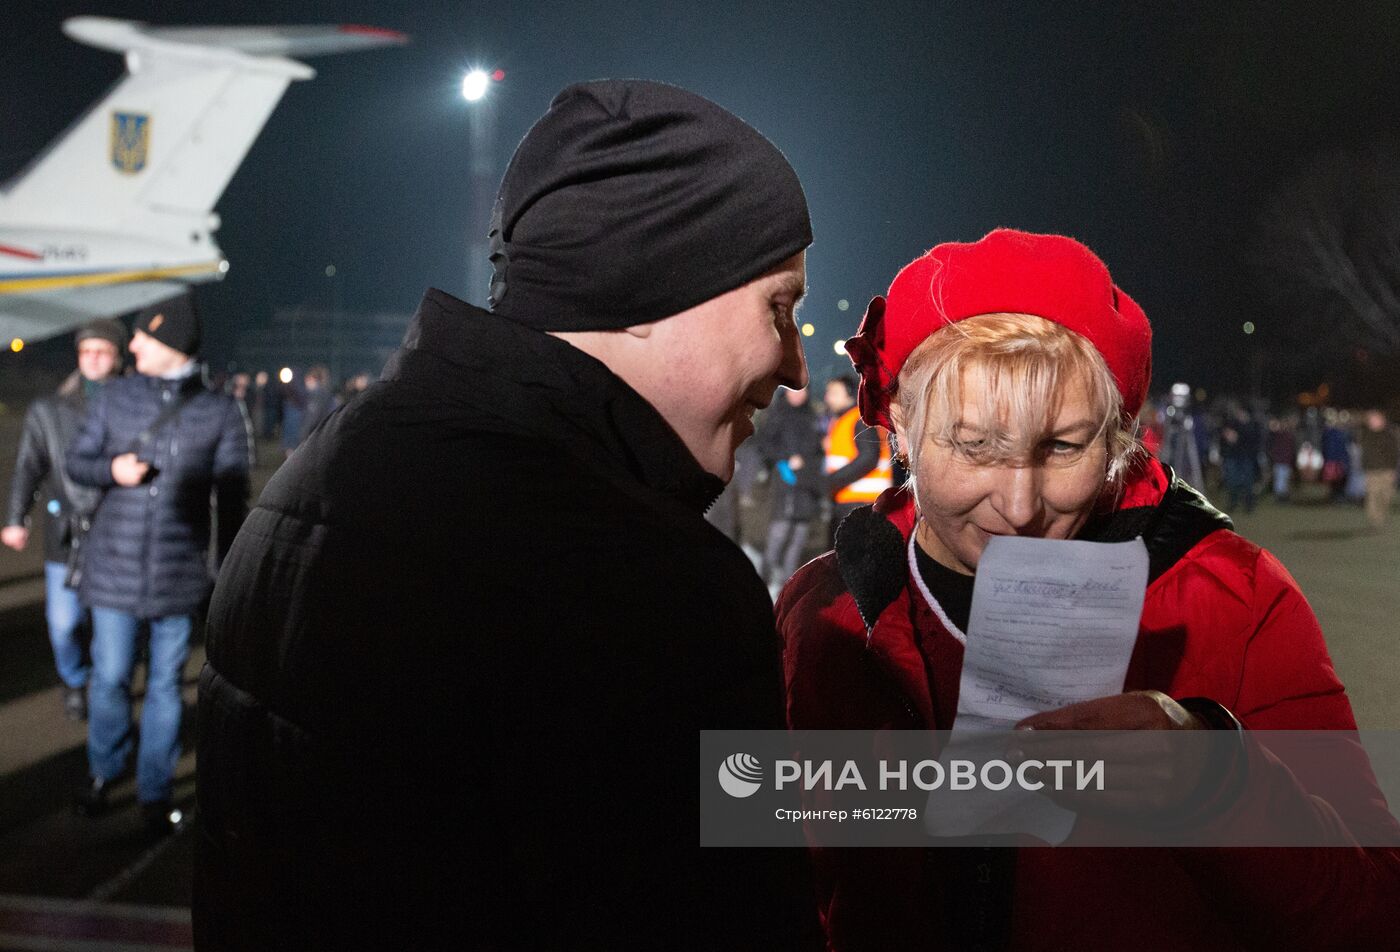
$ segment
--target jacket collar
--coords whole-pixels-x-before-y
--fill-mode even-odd
[[[164,374],[159,375],[159,379],[172,382],[184,380],[196,376],[202,376],[203,366],[197,359],[191,358],[178,367]]]
[[[725,486],[719,478],[705,471],[654,407],[601,362],[557,338],[500,317],[436,289],[428,289],[410,325],[401,348],[388,362],[381,379],[406,381],[430,388],[444,399],[466,408],[486,427],[568,447],[583,457],[620,470],[698,513],[708,509]]]
[[[179,376],[171,377],[155,376],[140,374],[131,375],[143,381],[147,387],[159,390],[167,390],[177,393],[185,393],[209,388],[206,378],[204,365],[196,364],[194,370],[185,372]]]
[[[1114,508],[1092,517],[1076,538],[1104,542],[1128,541],[1141,535],[1149,554],[1149,585],[1167,571],[1204,537],[1220,528],[1233,528],[1229,518],[1214,508],[1202,495],[1156,459],[1149,457],[1132,471]],[[906,548],[917,519],[913,495],[904,488],[887,489],[872,506],[854,510],[838,527],[835,544],[838,568],[868,630],[873,628],[877,618],[904,592],[911,578]]]

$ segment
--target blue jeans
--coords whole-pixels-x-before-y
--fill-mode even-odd
[[[93,665],[89,688],[88,758],[92,777],[112,780],[124,771],[133,745],[130,686],[137,657],[138,632],[143,620],[124,612],[94,606],[92,654]],[[181,752],[179,735],[182,713],[180,684],[188,652],[193,617],[181,615],[149,619],[150,643],[146,693],[142,715],[136,777],[138,799],[143,803],[171,799],[174,769]]]
[[[67,567],[64,563],[46,561],[44,566],[46,589],[46,617],[49,635],[59,676],[67,688],[83,688],[88,682],[90,665],[85,661],[83,647],[77,640],[77,631],[84,613],[76,591],[66,586]]]

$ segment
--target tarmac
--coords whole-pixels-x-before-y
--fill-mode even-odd
[[[193,810],[194,684],[205,655],[198,635],[185,676],[185,751],[177,768],[176,802],[187,814],[186,826],[173,836],[153,843],[140,825],[130,780],[117,787],[113,810],[98,819],[77,818],[71,811],[71,797],[86,778],[85,724],[66,721],[43,618],[42,550],[37,537],[24,554],[0,548],[0,950],[77,949],[87,952],[190,948],[189,908],[194,839],[187,820]],[[1337,672],[1347,686],[1360,727],[1371,730],[1400,729],[1400,654],[1395,647],[1400,638],[1400,517],[1378,532],[1367,531],[1359,506],[1326,503],[1318,486],[1308,486],[1285,506],[1265,496],[1253,514],[1235,514],[1237,530],[1275,553],[1296,577],[1322,623]],[[0,411],[0,480],[6,494],[21,415]],[[260,489],[281,459],[275,443],[260,446],[255,489]],[[1400,798],[1400,777],[1382,777],[1393,804]]]

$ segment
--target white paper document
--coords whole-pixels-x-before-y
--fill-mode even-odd
[[[1086,700],[1120,693],[1138,632],[1148,573],[1148,556],[1143,542],[1106,543],[1009,537],[992,538],[978,563],[963,665],[955,729],[1005,729],[1027,716]]]
[[[991,540],[978,563],[954,731],[941,761],[989,756],[988,744],[1006,747],[1006,731],[1025,716],[1120,692],[1138,632],[1148,573],[1148,555],[1141,539],[1113,544],[997,536]],[[933,791],[928,802],[925,827],[932,836],[968,836],[991,831],[1028,833],[1054,845],[1066,840],[1076,816],[1039,793],[1012,789],[994,794]]]

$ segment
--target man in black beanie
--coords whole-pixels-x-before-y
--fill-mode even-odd
[[[130,347],[137,373],[111,381],[90,403],[83,424],[65,457],[71,479],[101,492],[83,547],[78,594],[93,618],[92,671],[89,680],[88,781],[74,804],[81,815],[96,816],[106,811],[113,791],[135,759],[136,795],[147,830],[157,836],[172,833],[179,821],[174,800],[174,770],[181,751],[182,683],[195,617],[210,589],[211,534],[217,525],[217,556],[226,552],[247,508],[251,459],[249,428],[240,403],[206,387],[199,361],[200,323],[188,295],[149,308],[138,314]],[[131,681],[142,640],[147,643],[147,673],[139,728],[133,724]]]
[[[820,941],[801,851],[699,849],[697,752],[701,729],[782,729],[781,660],[767,592],[743,553],[702,517],[733,472],[734,451],[779,385],[800,389],[808,378],[793,313],[803,292],[811,222],[796,174],[771,142],[718,105],[673,86],[635,81],[580,84],[562,91],[520,145],[504,177],[492,223],[491,312],[430,289],[381,380],[330,418],[274,477],[234,545],[213,597],[200,691],[198,852],[194,910],[196,944],[203,949],[336,948],[794,948]]]

